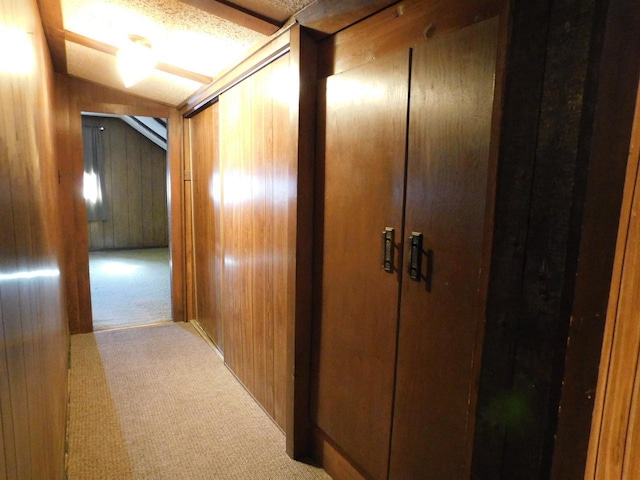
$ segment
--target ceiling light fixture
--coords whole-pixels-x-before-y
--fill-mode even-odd
[[[118,51],[117,58],[118,66],[120,74],[126,88],[130,87],[137,83],[151,74],[157,62],[153,54],[150,41],[142,36],[136,35],[129,35],[129,41],[127,45]]]

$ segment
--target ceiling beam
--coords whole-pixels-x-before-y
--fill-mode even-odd
[[[64,30],[64,40],[80,45],[111,55],[116,56],[119,49],[116,47],[70,31]],[[161,71],[206,85],[212,82],[212,77],[207,76],[168,64],[159,62],[154,69]]]
[[[222,0],[180,0],[181,2],[209,13],[220,18],[224,19],[267,36],[271,35],[281,28],[283,24],[277,21],[264,16],[252,11]]]
[[[64,43],[64,34],[61,5],[60,0],[37,0],[38,8],[40,13],[41,21],[51,56],[53,67],[56,72],[65,74],[67,73],[66,50]]]

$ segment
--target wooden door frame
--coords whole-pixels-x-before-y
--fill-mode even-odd
[[[69,186],[61,199],[61,210],[66,213],[67,245],[64,268],[70,329],[70,333],[85,333],[93,331],[89,277],[89,247],[86,208],[82,191],[84,169],[82,139],[82,111],[120,115],[132,115],[168,118],[167,180],[168,190],[169,236],[171,267],[172,319],[176,322],[185,320],[184,309],[185,281],[184,268],[183,171],[182,118],[175,108],[131,96],[127,94],[64,76],[59,74],[56,81],[56,100],[64,114],[58,119],[57,132],[57,147],[61,176]],[[87,100],[74,90],[77,82],[103,99],[110,99],[112,103]]]
[[[171,319],[175,319],[174,310],[175,297],[174,292],[175,286],[173,280],[175,277],[172,266],[175,264],[173,246],[175,242],[174,239],[176,232],[171,228],[172,222],[170,205],[169,201],[171,197],[169,188],[167,188],[165,199],[167,207],[167,215],[169,238],[169,265],[170,269],[169,273],[170,277],[171,313]],[[133,116],[142,116],[154,118],[164,118],[167,122],[167,149],[165,155],[165,162],[166,174],[165,183],[168,187],[172,184],[171,180],[175,173],[171,171],[171,151],[169,147],[171,139],[171,121],[167,116],[147,115],[140,113],[147,110],[136,107],[125,110],[137,113],[118,113],[114,115]],[[92,297],[89,293],[87,311],[91,311],[91,315],[86,317],[86,329],[90,327],[92,332],[94,329],[93,320]],[[86,112],[98,116],[102,114],[108,115],[112,115],[112,112],[102,111],[97,112],[83,108],[81,110],[81,120]],[[88,247],[86,262],[88,267],[90,263],[90,250]],[[85,207],[85,224],[87,224],[86,211]],[[91,280],[89,277],[89,292],[90,290]],[[147,113],[158,113],[154,111],[147,111]],[[83,298],[82,304],[86,303]],[[89,246],[89,240],[86,245]]]

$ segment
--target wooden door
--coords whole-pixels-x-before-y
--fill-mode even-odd
[[[444,480],[469,478],[469,443],[472,439],[474,384],[476,380],[476,335],[482,324],[481,271],[495,71],[498,27],[497,19],[492,19],[428,41],[413,49],[412,62],[405,229],[405,240],[415,231],[423,234],[423,258],[422,277],[419,283],[403,275],[399,332],[397,376],[390,472],[390,478],[399,479],[415,478]],[[405,258],[402,268],[407,268],[409,258]]]
[[[287,325],[292,322],[288,308],[289,296],[294,294],[295,265],[289,260],[296,245],[290,243],[288,226],[293,221],[291,203],[296,199],[295,180],[290,177],[296,170],[296,150],[291,136],[289,100],[286,90],[289,68],[289,55],[284,55],[250,76],[220,96],[220,169],[221,173],[224,258],[223,302],[225,362],[282,429],[286,431],[286,387],[287,383],[286,358]]]
[[[399,272],[387,273],[381,268],[381,233],[387,226],[395,229],[395,259],[399,260],[402,229],[409,66],[409,54],[407,50],[330,77],[326,80],[325,99],[320,99],[320,130],[326,132],[324,144],[319,146],[325,157],[318,162],[324,165],[324,172],[318,172],[318,200],[323,207],[321,231],[322,244],[316,251],[322,251],[321,318],[314,331],[314,389],[312,415],[316,425],[350,456],[357,465],[373,478],[380,479],[387,477],[396,349]]]
[[[222,237],[220,211],[220,185],[218,143],[218,104],[216,103],[190,119],[191,143],[192,156],[191,160],[193,208],[194,271],[196,296],[196,317],[200,324],[220,350],[224,350],[222,314]]]

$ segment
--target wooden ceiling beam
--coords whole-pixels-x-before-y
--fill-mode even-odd
[[[37,0],[38,8],[40,13],[41,21],[51,56],[53,67],[56,72],[66,74],[67,72],[66,49],[64,43],[64,34],[61,5],[60,0]]]
[[[116,47],[70,31],[64,30],[64,40],[80,45],[111,55],[116,56],[119,49]],[[213,79],[211,77],[194,72],[161,62],[155,65],[155,69],[183,78],[195,81],[205,85],[211,83]]]
[[[281,28],[284,24],[249,10],[225,1],[219,0],[180,0],[181,2],[209,13],[220,18],[224,19],[267,36],[271,35]]]

